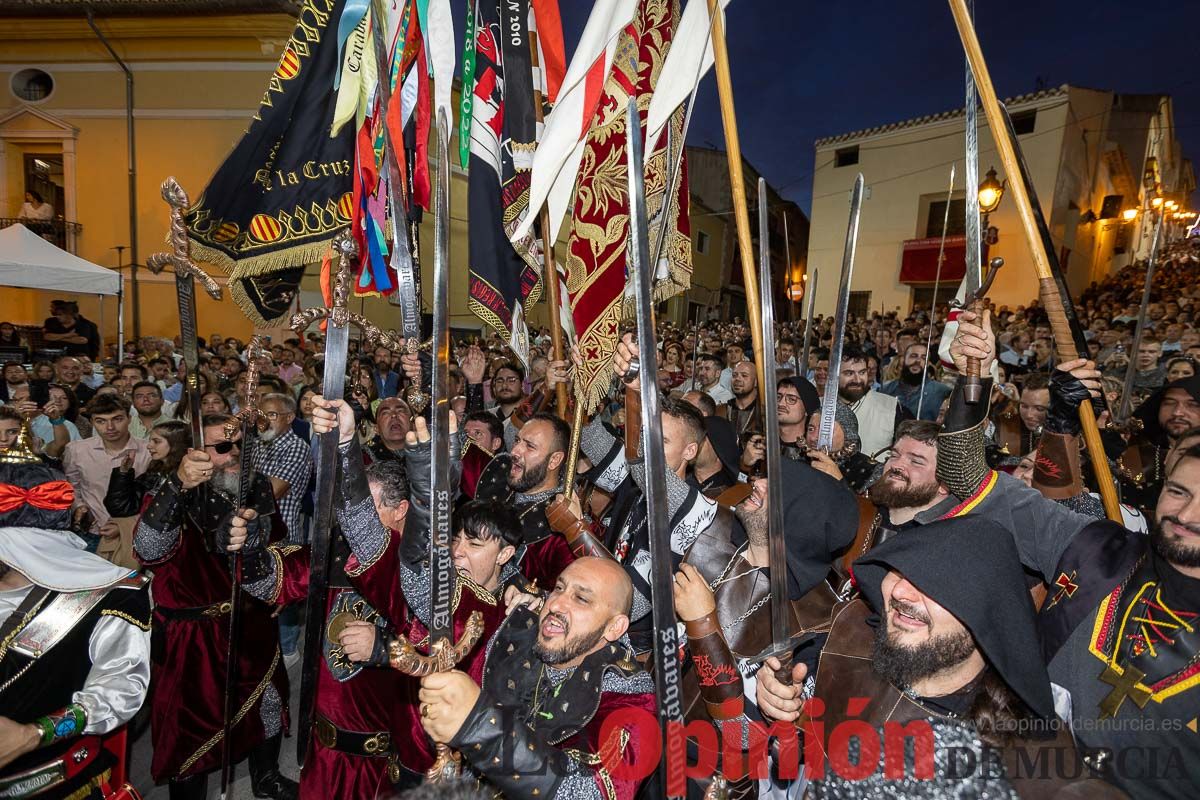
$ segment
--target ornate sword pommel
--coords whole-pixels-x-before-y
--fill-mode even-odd
[[[221,300],[223,295],[222,287],[191,259],[185,215],[190,203],[187,193],[173,176],[168,178],[162,183],[161,192],[163,198],[171,208],[171,218],[169,240],[172,249],[170,253],[156,253],[148,257],[146,265],[154,274],[159,274],[168,264],[172,266],[177,276],[191,277],[199,281],[213,300]]]
[[[331,304],[330,308],[314,307],[304,309],[292,316],[289,325],[291,329],[300,334],[314,322],[320,320],[328,320],[333,326],[342,327],[352,322],[361,328],[366,324],[365,319],[359,315],[350,313],[348,307],[351,285],[350,271],[352,262],[356,260],[359,252],[357,243],[349,233],[341,233],[334,240],[332,246],[338,255],[338,264],[332,270]]]
[[[453,644],[442,638],[431,645],[429,655],[419,653],[411,642],[403,636],[399,636],[389,644],[389,662],[391,667],[413,677],[423,677],[436,672],[442,672],[452,670],[475,646],[483,634],[483,620],[480,612],[473,611],[467,621],[462,634],[457,643]]]
[[[258,408],[257,390],[261,373],[261,363],[266,354],[262,346],[261,336],[256,335],[251,338],[247,351],[246,388],[246,396],[244,405],[224,426],[224,431],[227,439],[232,439],[243,424],[256,425],[266,417]]]

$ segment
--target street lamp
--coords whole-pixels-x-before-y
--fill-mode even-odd
[[[999,181],[994,167],[988,169],[985,178],[978,187],[978,196],[980,211],[985,216],[995,211],[1000,203],[1006,188],[1006,182]]]

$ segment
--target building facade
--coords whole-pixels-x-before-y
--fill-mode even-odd
[[[951,298],[963,276],[965,261],[964,111],[951,111],[817,140],[808,266],[835,277],[840,271],[852,185],[861,171],[866,183],[852,284],[855,310],[908,312],[929,307],[936,282],[940,301]],[[1006,103],[1070,288],[1075,292],[1149,253],[1150,235],[1146,173],[1152,172],[1157,191],[1186,196],[1196,186],[1191,163],[1184,158],[1173,134],[1171,98],[1164,95],[1128,95],[1064,85],[1009,99]],[[1033,262],[1012,197],[1002,196],[999,206],[984,220],[986,258],[1000,256],[1006,261],[988,296],[994,302],[1014,308],[1036,298],[1037,285]],[[979,114],[979,179],[993,168],[999,181],[1008,181],[982,110]],[[818,314],[834,311],[837,278],[820,282],[816,301]],[[955,189],[950,193],[950,166],[955,166]],[[946,229],[940,276],[937,267]]]

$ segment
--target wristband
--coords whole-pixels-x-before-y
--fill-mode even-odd
[[[82,705],[74,703],[60,710],[34,720],[33,724],[41,730],[41,738],[39,742],[39,747],[43,747],[55,742],[75,737],[82,733],[86,724],[86,712]]]

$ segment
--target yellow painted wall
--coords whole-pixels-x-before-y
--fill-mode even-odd
[[[963,197],[964,120],[961,116],[847,142],[826,145],[817,148],[808,258],[808,268],[821,270],[814,310],[819,314],[834,313],[853,182],[860,171],[864,176],[868,194],[862,208],[852,291],[871,291],[870,310],[899,310],[902,316],[911,309],[911,287],[898,281],[904,240],[924,237],[926,205],[922,196],[946,198],[951,163],[956,163],[956,197]],[[1012,198],[1005,197],[989,223],[999,229],[999,243],[988,251],[990,256],[1002,256],[1006,262],[988,297],[999,305],[1021,306],[1037,296],[1037,286],[1033,263]],[[1066,96],[1044,100],[1038,107],[1035,133],[1019,137],[1039,196],[1049,217],[1055,187],[1068,107]],[[983,114],[979,115],[979,179],[994,165],[1000,180],[1006,178]],[[859,164],[841,167],[832,166],[836,149],[859,144]],[[1014,113],[1029,107],[1016,105]]]

